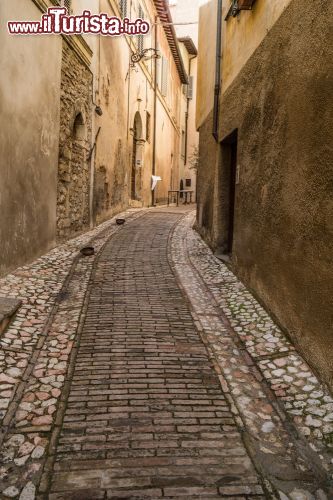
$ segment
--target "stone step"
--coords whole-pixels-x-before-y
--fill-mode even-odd
[[[0,336],[4,332],[12,320],[16,312],[21,305],[21,300],[14,298],[0,297]]]

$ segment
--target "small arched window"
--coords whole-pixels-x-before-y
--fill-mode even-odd
[[[81,141],[85,140],[85,126],[83,117],[81,113],[78,113],[76,117],[74,122],[73,131],[73,138],[76,140]]]

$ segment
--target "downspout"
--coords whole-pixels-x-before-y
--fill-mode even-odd
[[[156,147],[157,125],[157,57],[155,57],[154,60],[154,115],[153,144],[152,168],[152,176],[156,175]],[[158,16],[155,16],[155,20],[154,47],[156,55],[157,56],[158,34],[157,29],[158,31]],[[152,192],[152,206],[155,206],[155,189]]]
[[[219,102],[221,87],[221,66],[222,44],[222,0],[217,0],[217,27],[216,50],[216,55],[215,78],[214,100],[213,123],[213,135],[216,141],[218,141],[219,123]]]

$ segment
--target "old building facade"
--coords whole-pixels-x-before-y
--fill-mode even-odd
[[[235,272],[256,294],[298,345],[305,356],[323,375],[326,381],[333,385],[332,312],[330,301],[332,294],[332,194],[333,162],[331,145],[333,127],[331,110],[333,101],[332,87],[332,46],[327,44],[333,20],[333,3],[317,1],[307,3],[297,0],[258,0],[250,2],[235,2],[215,0],[202,7],[200,24],[197,123],[200,134],[200,153],[197,228],[216,252],[229,262]],[[215,30],[206,20],[215,18]],[[240,9],[250,3],[251,10]],[[219,25],[223,33],[219,39]]]
[[[0,236],[3,246],[0,275],[25,263],[53,247],[58,242],[77,235],[128,207],[148,207],[155,203],[166,203],[169,189],[179,187],[179,173],[181,138],[181,110],[182,88],[189,82],[172,21],[167,1],[69,0],[64,1],[42,0],[16,0],[1,3],[1,47],[4,55],[1,59],[1,152],[1,169],[0,201],[1,205]],[[71,15],[80,15],[85,8],[96,14],[104,12],[111,16],[133,19],[140,17],[149,21],[151,27],[150,34],[131,37],[105,37],[89,35],[61,36],[8,36],[6,23],[10,20],[39,20],[47,8],[56,5],[69,7]],[[156,189],[152,192],[152,175],[159,178]]]
[[[142,17],[150,22],[152,29],[148,35],[135,37],[100,38],[98,50],[98,81],[95,87],[95,101],[102,110],[104,115],[96,117],[96,131],[97,138],[94,151],[95,165],[95,185],[94,218],[98,222],[129,205],[135,207],[150,206],[153,202],[160,203],[166,202],[169,190],[178,183],[178,159],[180,143],[180,100],[182,84],[187,83],[187,77],[173,29],[169,24],[171,19],[166,1],[133,2],[101,1],[100,10],[111,15],[133,18]],[[152,199],[152,174],[161,178],[157,186],[154,199]],[[140,58],[144,50],[146,55]],[[138,63],[134,57],[138,56]]]
[[[182,95],[181,106],[181,134],[180,163],[179,189],[193,192],[192,199],[195,200],[196,194],[199,135],[196,128],[196,102],[197,86],[198,36],[199,7],[205,0],[170,0],[169,4],[183,59],[189,80],[188,86],[184,86]]]

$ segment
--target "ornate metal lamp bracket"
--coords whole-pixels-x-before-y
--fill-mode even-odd
[[[147,48],[149,49],[145,49],[140,52],[132,53],[131,58],[131,67],[133,67],[142,60],[149,60],[153,58],[158,58],[162,57],[158,54],[158,50],[154,48]],[[153,52],[153,54],[149,56],[148,55],[149,52]]]

